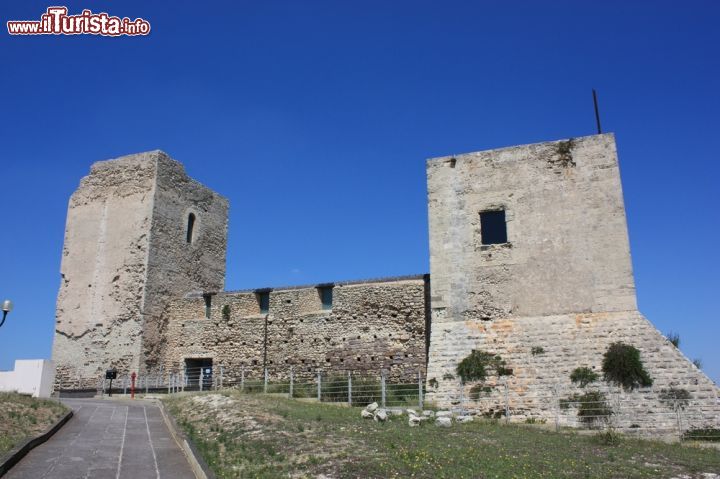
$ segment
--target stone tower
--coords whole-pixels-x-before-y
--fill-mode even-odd
[[[603,354],[610,343],[620,341],[636,346],[655,383],[654,389],[685,388],[700,402],[696,407],[716,422],[720,414],[717,387],[637,311],[634,283],[621,184],[614,135],[605,134],[567,140],[521,146],[433,159],[427,162],[430,245],[432,321],[428,365],[429,398],[447,406],[469,397],[470,389],[456,378],[456,365],[474,349],[501,355],[513,372],[507,379],[511,404],[538,412],[547,408],[557,388],[573,388],[568,376],[576,367],[589,367],[599,372]],[[657,405],[652,394],[644,400],[650,410]],[[490,385],[499,384],[506,377],[489,379]],[[481,401],[466,407],[480,407]]]
[[[53,346],[53,356],[57,369],[58,387],[94,387],[104,370],[112,366],[124,373],[154,368],[162,351],[163,311],[169,300],[194,290],[220,291],[224,285],[228,203],[226,199],[188,177],[182,165],[159,150],[95,163],[69,201],[61,269],[62,279],[57,301],[56,330]]]

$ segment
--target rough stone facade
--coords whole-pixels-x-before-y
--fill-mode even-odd
[[[461,385],[455,371],[458,363],[474,349],[500,355],[514,373],[506,377],[511,404],[517,415],[549,414],[559,391],[574,392],[569,376],[574,368],[585,366],[599,371],[603,354],[611,342],[620,341],[636,346],[655,383],[653,389],[631,393],[644,398],[638,413],[648,413],[659,407],[657,391],[669,387],[687,389],[693,396],[696,411],[704,412],[698,421],[719,422],[718,387],[683,356],[637,311],[620,177],[613,135],[599,135],[576,139],[515,147],[429,160],[427,165],[431,266],[431,324],[428,368],[429,398],[442,406],[459,405],[485,413],[494,403],[485,396],[470,400],[470,385]],[[487,211],[505,211],[507,241],[495,244],[483,244],[480,214]],[[487,383],[489,396],[505,394],[499,378],[491,377]],[[532,354],[532,347],[543,348],[544,354]]]
[[[156,362],[161,350],[163,327],[161,314],[169,300],[185,294],[188,290],[221,289],[224,283],[227,216],[227,200],[187,177],[182,166],[161,152],[155,151],[95,163],[69,201],[61,270],[62,279],[57,302],[56,331],[52,353],[57,367],[56,383],[62,387],[94,387],[100,374],[112,366],[122,370],[142,371]],[[189,213],[196,216],[191,242],[186,242]]]
[[[105,369],[114,366],[122,373],[179,372],[201,360],[223,368],[224,381],[235,382],[242,371],[248,378],[260,377],[266,367],[272,378],[287,377],[290,367],[298,377],[311,377],[319,368],[326,374],[386,370],[390,381],[414,381],[419,371],[427,380],[428,399],[440,405],[494,414],[507,402],[513,418],[540,417],[574,425],[578,416],[556,410],[560,398],[580,391],[570,382],[570,372],[580,366],[600,371],[603,354],[611,343],[621,341],[638,347],[654,387],[623,393],[601,383],[595,386],[632,407],[621,410],[628,421],[643,428],[671,428],[674,418],[659,393],[670,388],[685,389],[690,395],[688,425],[719,425],[720,409],[717,386],[670,344],[637,310],[621,184],[614,136],[594,136],[432,159],[427,164],[431,275],[299,287],[223,292],[228,201],[188,177],[180,164],[158,151],[96,163],[70,200],[62,265],[62,280],[57,306],[57,328],[53,349],[59,387],[94,386]],[[501,356],[513,373],[501,378],[491,376],[482,384],[462,384],[455,374],[458,363],[475,349]],[[332,302],[323,304],[320,288],[332,287]],[[267,311],[261,311],[260,296],[268,294]]]
[[[291,367],[297,377],[313,377],[318,369],[330,375],[351,371],[376,375],[384,368],[391,380],[414,380],[419,372],[425,375],[426,345],[425,341],[427,277],[419,276],[358,282],[338,283],[333,286],[332,309],[323,309],[318,287],[277,288],[269,292],[269,309],[267,314],[261,314],[257,291],[226,292],[211,296],[210,318],[206,318],[206,300],[196,295],[170,302],[166,313],[168,325],[166,354],[163,365],[165,371],[182,372],[188,358],[210,358],[214,365],[223,365],[224,381],[237,382],[242,369],[247,377],[261,377],[266,367],[271,377],[287,378]]]

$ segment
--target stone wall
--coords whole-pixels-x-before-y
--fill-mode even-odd
[[[687,389],[693,396],[692,407],[698,421],[718,425],[718,388],[637,312],[624,206],[614,136],[598,135],[589,137],[514,147],[429,160],[427,165],[432,289],[431,293],[432,321],[428,368],[429,399],[446,406],[460,405],[483,412],[496,407],[505,389],[498,387],[499,378],[489,378],[487,394],[469,401],[470,385],[462,386],[456,373],[457,364],[475,349],[500,355],[514,374],[507,377],[509,402],[517,417],[553,414],[559,396],[575,392],[568,376],[574,368],[585,366],[599,370],[603,354],[611,342],[622,341],[638,347],[655,382],[654,388],[633,393],[621,401],[637,404],[635,421],[662,427],[670,426],[652,412],[664,409],[657,392],[669,388]],[[507,242],[483,245],[480,212],[505,210]],[[544,348],[545,354],[532,354],[532,347]]]
[[[158,366],[164,345],[162,338],[166,325],[162,317],[166,304],[192,290],[220,291],[224,288],[228,210],[228,200],[187,176],[181,164],[161,154],[158,158],[158,172],[152,220],[146,289],[143,311],[145,316],[142,341],[143,345],[141,371]],[[190,242],[187,241],[188,218],[191,213],[195,218]]]
[[[212,296],[210,319],[205,317],[205,300],[199,295],[174,301],[168,305],[165,315],[168,325],[165,340],[164,371],[182,371],[186,358],[211,358],[214,365],[223,365],[225,381],[238,380],[242,367],[247,377],[261,377],[265,363],[271,376],[287,378],[291,366],[298,377],[312,377],[319,368],[328,374],[352,371],[379,374],[380,369],[386,369],[391,380],[416,380],[418,371],[424,374],[426,362],[425,326],[426,322],[426,279],[419,276],[404,278],[358,282],[338,283],[334,285],[332,309],[323,310],[318,289],[314,287],[276,288],[271,291],[269,314],[261,314],[256,291],[218,293]],[[229,306],[229,320],[223,317],[224,306]]]
[[[154,151],[95,163],[72,196],[69,203],[61,269],[62,277],[57,303],[56,332],[53,345],[53,358],[57,367],[56,383],[61,387],[94,387],[105,369],[115,367],[121,370],[143,370],[146,358],[152,362],[162,327],[160,316],[168,300],[193,289],[222,289],[224,277],[227,200],[187,177],[182,166],[160,151]],[[194,211],[198,219],[192,244],[186,243],[187,211]]]
[[[142,334],[141,310],[143,301],[143,287],[147,270],[147,260],[155,184],[155,165],[151,154],[141,154],[93,164],[90,175],[83,179],[69,201],[61,268],[61,283],[57,301],[56,330],[53,346],[53,358],[57,368],[56,381],[63,387],[92,386],[102,367],[112,364],[126,368],[138,368],[140,347],[136,339]]]
[[[432,293],[432,308],[436,311],[443,310],[450,320],[481,319],[583,312],[636,310],[634,285],[620,178],[613,135],[607,134],[557,142],[542,143],[434,159],[427,163]],[[481,245],[480,211],[505,209],[508,243],[491,245]]]
[[[558,411],[558,400],[586,390],[601,390],[610,398],[619,396],[621,406],[616,408],[616,424],[624,428],[636,423],[642,430],[659,429],[675,430],[676,419],[671,405],[660,400],[659,392],[666,388],[685,389],[693,396],[685,409],[683,426],[720,425],[720,400],[717,386],[695,366],[639,313],[635,312],[586,313],[514,318],[490,321],[445,322],[432,325],[433,342],[451,346],[434,349],[430,357],[429,383],[438,385],[429,388],[429,399],[454,407],[461,406],[482,413],[503,412],[505,391],[503,381],[507,379],[510,410],[513,419],[521,421],[529,417],[546,419],[553,422],[556,414],[560,414],[560,425],[575,425],[577,421],[576,410]],[[603,382],[601,367],[603,355],[611,343],[621,341],[639,348],[644,366],[654,381],[653,387],[622,393]],[[476,383],[461,385],[455,371],[456,365],[474,349],[500,355],[512,372],[511,376],[490,376],[482,385],[491,389],[475,400],[471,399],[471,389]],[[577,367],[590,367],[602,378],[584,390],[571,383],[570,374]],[[542,352],[533,354],[533,348],[542,348]]]

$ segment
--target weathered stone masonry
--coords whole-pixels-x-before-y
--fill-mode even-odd
[[[614,137],[608,134],[562,141],[536,144],[429,160],[427,165],[431,266],[431,336],[428,366],[429,398],[445,406],[465,401],[464,406],[483,412],[505,393],[497,377],[489,378],[490,396],[469,401],[470,385],[461,385],[455,373],[456,365],[474,349],[500,355],[514,372],[507,378],[511,405],[515,418],[530,416],[553,417],[557,394],[575,392],[569,378],[571,370],[584,366],[600,371],[602,356],[611,342],[621,341],[637,347],[654,382],[653,388],[626,394],[626,401],[637,405],[636,422],[658,417],[651,414],[668,407],[659,403],[657,392],[664,388],[683,388],[692,394],[692,408],[700,424],[719,424],[718,387],[662,336],[637,310],[624,207]],[[507,241],[499,244],[483,244],[480,214],[485,211],[505,211]],[[544,354],[532,354],[532,347],[543,348]]]
[[[276,288],[270,292],[269,314],[261,314],[256,291],[248,291],[220,293],[212,296],[210,319],[205,318],[205,299],[199,295],[174,301],[167,308],[168,321],[167,344],[164,366],[165,371],[182,371],[187,358],[212,358],[213,364],[224,366],[224,378],[230,382],[238,380],[242,368],[248,377],[261,377],[266,366],[271,377],[287,378],[291,367],[299,377],[313,376],[318,368],[327,374],[338,374],[347,371],[377,375],[381,369],[388,370],[388,378],[412,380],[425,371],[426,359],[425,326],[426,319],[425,298],[427,278],[420,276],[334,284],[332,309],[323,310],[318,289],[313,287]],[[225,319],[222,311],[229,306],[229,319]],[[267,339],[264,333],[267,321]]]
[[[249,377],[259,377],[265,367],[273,377],[286,377],[291,366],[297,376],[312,376],[319,368],[327,374],[387,370],[391,380],[408,380],[426,372],[428,398],[441,406],[459,405],[482,413],[500,401],[505,389],[497,377],[489,377],[482,398],[471,399],[470,386],[461,384],[455,373],[456,365],[474,349],[501,355],[514,373],[506,379],[513,418],[552,417],[558,394],[574,392],[568,375],[577,367],[586,366],[599,371],[603,353],[611,342],[622,341],[638,347],[655,386],[626,394],[638,406],[632,420],[646,427],[671,427],[656,412],[668,409],[658,398],[659,390],[678,387],[691,393],[695,424],[717,426],[720,421],[718,387],[682,355],[637,310],[635,290],[615,142],[612,134],[586,137],[427,160],[431,275],[333,284],[332,306],[322,303],[318,286],[224,292],[228,200],[189,178],[180,164],[157,151],[96,163],[71,198],[68,211],[53,354],[61,387],[95,386],[104,369],[114,366],[122,372],[180,372],[190,361],[202,358],[224,366],[225,379],[232,382],[243,368]],[[269,292],[269,310],[261,312],[259,294]],[[569,414],[562,421],[573,423]]]
[[[190,290],[205,289],[220,290],[224,284],[227,216],[227,200],[186,176],[182,166],[159,150],[95,163],[72,196],[69,203],[61,269],[62,277],[57,303],[56,330],[53,346],[53,358],[57,366],[56,383],[65,387],[95,387],[97,380],[107,367],[113,366],[122,371],[143,371],[157,363],[165,325],[160,316],[169,300],[181,296]],[[187,217],[193,212],[198,218],[191,243],[186,242]]]

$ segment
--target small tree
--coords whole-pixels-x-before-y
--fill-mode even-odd
[[[221,311],[223,319],[226,320],[226,321],[230,319],[231,313],[230,306],[226,304],[226,305],[223,306]]]
[[[621,342],[617,342],[610,345],[604,355],[602,367],[605,381],[618,385],[631,390],[637,387],[647,387],[653,385],[653,380],[645,370],[642,362],[640,358],[640,351],[633,346],[625,344]]]
[[[670,408],[675,412],[678,429],[681,429],[682,422],[681,413],[687,406],[692,396],[687,390],[678,388],[671,388],[667,389],[662,389],[659,395],[660,401]]]
[[[570,378],[573,383],[577,383],[579,386],[584,388],[585,386],[598,380],[599,375],[587,367],[578,367],[571,373]]]

